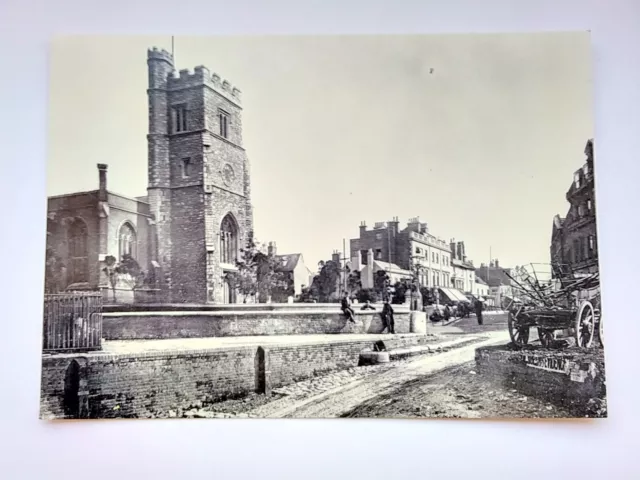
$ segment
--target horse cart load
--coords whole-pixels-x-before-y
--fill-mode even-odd
[[[529,343],[531,329],[536,328],[541,345],[548,348],[557,344],[557,335],[560,331],[573,338],[577,347],[587,348],[592,347],[597,330],[600,347],[604,343],[602,325],[600,283],[599,273],[579,274],[569,273],[567,268],[560,268],[556,265],[550,267],[552,274],[545,279],[543,274],[544,270],[531,264],[525,267],[518,267],[512,273],[505,272],[511,279],[514,292],[513,299],[508,308],[508,328],[513,345],[521,347]]]

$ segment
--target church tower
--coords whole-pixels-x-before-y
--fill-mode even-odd
[[[148,93],[149,115],[148,156],[148,198],[156,224],[157,244],[157,260],[165,274],[165,301],[175,303],[235,303],[235,294],[225,279],[226,274],[235,270],[235,261],[253,227],[250,187],[249,161],[243,147],[240,91],[202,66],[195,68],[193,73],[183,70],[176,74],[171,53],[153,48],[147,55],[149,83]]]

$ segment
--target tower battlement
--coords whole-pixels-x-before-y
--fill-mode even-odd
[[[158,49],[156,46],[151,49],[147,49],[147,59],[164,60],[168,62],[173,65],[173,57],[170,53],[163,49]]]
[[[189,69],[183,69],[176,71],[174,67],[166,78],[162,70],[156,74],[156,78],[161,77],[160,83],[164,85],[164,80],[168,81],[168,88],[172,90],[195,87],[205,85],[209,87],[228,100],[240,107],[241,101],[241,91],[230,83],[228,80],[222,78],[216,73],[211,74],[210,70],[204,66],[196,66],[192,71]],[[157,61],[159,60],[168,62],[173,68],[174,60],[172,55],[164,49],[153,48],[147,50],[147,59]]]
[[[173,74],[169,79],[169,89],[177,89],[194,87],[202,85],[206,85],[221,95],[237,105],[240,105],[241,99],[241,91],[225,79],[223,79],[216,73],[211,74],[208,68],[204,66],[196,66],[193,71],[186,69],[181,69],[178,73],[174,70]]]

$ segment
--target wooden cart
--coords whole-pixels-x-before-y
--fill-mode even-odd
[[[508,328],[513,345],[522,346],[529,344],[530,328],[537,328],[538,337],[543,347],[551,347],[555,344],[557,331],[567,332],[575,339],[576,347],[591,348],[597,331],[600,345],[604,344],[599,274],[580,275],[567,275],[545,284],[540,283],[536,277],[528,272],[519,271],[516,275],[509,275],[519,296],[523,300],[511,304],[508,309]]]

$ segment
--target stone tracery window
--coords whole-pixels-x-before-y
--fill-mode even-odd
[[[120,228],[118,237],[119,241],[119,260],[121,260],[125,255],[129,255],[135,259],[137,255],[137,240],[135,231],[133,227],[130,223],[126,222]]]
[[[89,268],[88,259],[88,230],[84,221],[78,218],[72,221],[67,231],[67,244],[68,250],[70,283],[83,283],[88,281]]]
[[[227,214],[222,221],[220,231],[220,259],[221,263],[234,264],[237,258],[238,238],[237,240],[238,232],[237,225],[231,214]]]

